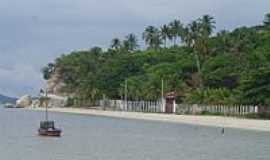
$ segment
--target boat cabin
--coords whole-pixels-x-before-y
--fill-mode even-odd
[[[55,128],[54,121],[41,121],[40,124],[40,128],[45,129],[51,129],[49,128],[54,129]]]

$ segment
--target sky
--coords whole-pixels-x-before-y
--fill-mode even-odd
[[[0,93],[10,96],[14,96],[18,97],[26,94],[35,95],[46,84],[42,79],[41,68],[62,54],[66,54],[73,50],[86,49],[96,46],[107,48],[111,40],[116,37],[122,38],[129,33],[134,33],[140,37],[145,27],[149,25],[159,26],[167,23],[176,18],[181,20],[182,22],[187,23],[205,14],[209,14],[215,17],[217,30],[227,29],[228,30],[241,26],[248,26],[262,23],[265,14],[270,12],[270,0],[44,0],[0,0]]]

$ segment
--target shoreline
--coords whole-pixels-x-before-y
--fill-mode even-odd
[[[223,118],[225,117],[213,116],[204,116],[182,115],[167,114],[151,113],[130,112],[112,111],[106,111],[90,109],[78,108],[50,108],[49,111],[51,112],[68,113],[86,115],[102,116],[116,118],[130,119],[145,120],[155,121],[184,124],[215,127],[241,129],[250,130],[270,132],[270,120],[262,120],[248,119],[244,119],[229,117]],[[44,111],[44,108],[28,108],[25,110],[38,111]]]

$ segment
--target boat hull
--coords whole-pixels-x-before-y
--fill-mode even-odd
[[[62,132],[60,129],[55,129],[51,130],[45,129],[39,129],[38,131],[40,136],[44,136],[55,137],[60,137]]]

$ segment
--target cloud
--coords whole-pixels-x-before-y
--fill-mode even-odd
[[[0,93],[5,93],[6,95],[13,96],[21,96],[25,94],[30,94],[37,93],[38,90],[45,85],[44,81],[40,80],[42,79],[41,74],[36,71],[31,65],[27,64],[15,64],[12,69],[6,69],[0,68],[0,82],[1,86],[0,89]]]

